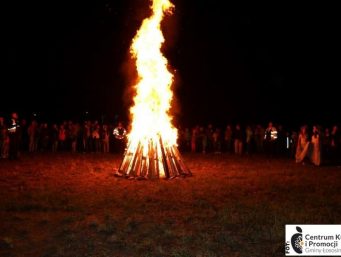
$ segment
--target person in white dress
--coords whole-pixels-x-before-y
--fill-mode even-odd
[[[313,126],[313,133],[311,139],[311,154],[310,158],[312,163],[316,166],[320,166],[321,162],[321,143],[319,130],[317,126]]]
[[[305,157],[308,155],[309,147],[309,143],[307,130],[307,126],[302,126],[298,137],[297,145],[295,159],[296,159],[296,163],[300,163],[304,161]]]

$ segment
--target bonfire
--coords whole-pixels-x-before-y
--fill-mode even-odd
[[[128,135],[128,142],[124,157],[116,175],[132,178],[168,178],[183,177],[191,175],[190,170],[185,165],[177,148],[177,130],[172,124],[172,117],[170,113],[173,96],[172,88],[173,80],[173,75],[169,69],[167,60],[161,52],[161,47],[164,42],[164,38],[161,29],[161,23],[165,14],[171,14],[174,6],[169,0],[153,0],[151,6],[152,12],[151,16],[143,20],[142,25],[133,39],[130,50],[133,59],[134,59],[138,76],[138,81],[134,86],[134,90],[136,94],[134,98],[134,103],[130,110],[132,119],[131,130]]]

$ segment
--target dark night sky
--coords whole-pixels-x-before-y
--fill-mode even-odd
[[[171,64],[176,70],[177,119],[184,123],[210,122],[219,123],[242,121],[264,122],[270,119],[282,123],[319,122],[326,123],[340,120],[341,114],[336,91],[340,84],[337,67],[340,59],[338,17],[333,6],[291,6],[287,5],[265,6],[234,5],[220,1],[199,0],[195,1],[174,0],[176,7],[174,15],[168,18],[163,24],[167,44],[164,51]],[[75,3],[59,1],[48,1],[43,4],[21,3],[9,0],[5,9],[5,27],[2,38],[5,43],[2,47],[4,66],[3,70],[0,108],[2,112],[16,110],[22,113],[36,111],[44,117],[77,117],[86,110],[95,115],[105,114],[109,120],[116,114],[122,117],[127,113],[129,103],[126,89],[131,83],[128,58],[128,50],[131,40],[142,20],[148,13],[149,0],[107,0],[88,3]]]

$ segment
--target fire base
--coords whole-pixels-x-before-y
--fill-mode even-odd
[[[136,179],[144,179],[163,178],[170,179],[180,177],[192,176],[191,172],[184,163],[181,158],[181,156],[176,146],[164,146],[161,137],[157,141],[150,140],[146,143],[138,142],[137,147],[133,147],[130,143],[125,152],[124,157],[118,171],[115,175],[121,177]]]

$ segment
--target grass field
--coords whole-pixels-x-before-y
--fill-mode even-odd
[[[154,256],[161,257],[270,256],[284,256],[284,224],[341,224],[341,167],[314,167],[310,165],[300,165],[289,159],[275,159],[269,160],[262,156],[238,157],[231,155],[215,155],[185,154],[184,159],[195,176],[183,179],[143,181],[127,180],[113,176],[113,169],[118,167],[121,160],[121,156],[94,154],[38,154],[22,156],[19,161],[0,160],[0,257],[141,257]]]

